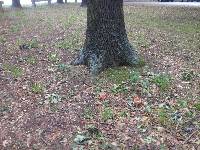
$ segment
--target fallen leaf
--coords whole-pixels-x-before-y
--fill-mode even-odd
[[[133,99],[134,105],[138,107],[139,106],[143,105],[143,103],[142,99],[138,96],[134,96]]]
[[[99,93],[99,100],[103,101],[104,100],[108,97],[108,94],[106,92],[103,92]]]

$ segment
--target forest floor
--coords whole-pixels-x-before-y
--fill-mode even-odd
[[[71,66],[70,62],[76,57],[84,42],[86,26],[86,8],[81,8],[77,5],[69,5],[41,6],[34,9],[29,8],[21,10],[14,10],[6,9],[4,13],[0,13],[0,150],[13,150],[42,149],[46,150],[91,149],[112,149],[116,150],[147,149],[158,150],[165,149],[200,149],[200,41],[200,12],[198,8],[188,8],[148,6],[124,6],[127,33],[130,41],[136,48],[145,62],[145,66],[140,68],[133,68],[125,67],[110,69],[95,77],[90,75],[87,69],[83,66]]]

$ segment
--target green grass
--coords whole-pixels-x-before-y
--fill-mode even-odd
[[[48,54],[48,60],[52,62],[58,62],[59,60],[58,53],[56,52],[52,52]]]
[[[40,94],[44,91],[44,87],[42,83],[33,83],[31,86],[31,91],[36,94]]]
[[[200,102],[195,104],[194,105],[195,109],[199,111],[200,111]]]
[[[14,78],[18,78],[22,76],[23,74],[23,69],[18,66],[10,64],[4,64],[3,69],[4,67],[4,70],[10,73]]]
[[[4,44],[6,42],[6,38],[2,35],[0,37],[0,43]]]
[[[154,76],[152,80],[152,82],[156,84],[160,89],[162,91],[164,91],[168,89],[171,83],[171,79],[169,75],[164,74],[160,74],[155,76]]]
[[[83,113],[83,117],[86,119],[93,119],[94,118],[94,114],[91,108],[85,108]]]
[[[27,63],[33,65],[37,64],[37,59],[35,57],[31,56],[27,57],[26,56],[25,60]]]
[[[101,114],[101,117],[104,122],[105,122],[111,119],[114,119],[114,114],[112,109],[108,107],[107,107],[105,108],[104,108]]]
[[[116,84],[120,84],[128,80],[130,75],[130,70],[125,67],[126,68],[114,68],[106,70],[103,74],[104,74],[106,78]]]

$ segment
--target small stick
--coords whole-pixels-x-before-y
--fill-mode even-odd
[[[198,132],[198,130],[194,131],[183,143],[184,144],[186,144],[191,138],[194,134]]]

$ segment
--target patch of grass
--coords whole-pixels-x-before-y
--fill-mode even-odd
[[[178,102],[178,106],[182,108],[184,108],[188,107],[188,102],[185,100],[179,100]]]
[[[105,122],[111,119],[114,119],[114,115],[113,111],[110,107],[106,107],[105,109],[104,107],[102,114],[101,112],[101,117],[104,122]]]
[[[165,109],[164,108],[160,108],[158,111],[158,118],[159,120],[162,125],[167,125],[165,124],[169,121],[169,117]]]
[[[68,16],[67,20],[65,19],[62,21],[65,28],[69,28],[75,21],[76,23],[77,18],[78,19],[76,15],[70,14],[72,15]]]
[[[58,53],[54,52],[52,52],[48,54],[48,60],[52,62],[58,62],[59,60]]]
[[[137,71],[131,71],[129,78],[130,81],[132,85],[136,84],[141,78],[140,75],[141,74]]]
[[[16,78],[21,77],[23,74],[23,69],[19,67],[15,66],[11,68],[10,71],[13,77]]]
[[[25,17],[25,15],[24,11],[16,11],[15,14],[16,17],[20,17],[21,18]]]
[[[21,26],[19,25],[13,25],[10,27],[10,31],[14,33],[16,33],[20,31],[21,30]]]
[[[25,58],[25,60],[28,64],[35,65],[37,62],[36,58],[32,56],[28,56],[30,57]]]
[[[127,93],[128,91],[128,87],[123,83],[121,84],[114,84],[111,90],[111,92],[115,93],[113,94],[122,93]]]
[[[21,40],[21,39],[17,41],[17,45],[19,46],[21,50],[25,49],[38,48],[39,48],[39,43],[37,39],[35,38],[31,39],[30,41],[26,40],[26,41]]]
[[[169,75],[163,74],[158,74],[160,75],[155,75],[152,80],[152,82],[156,84],[160,89],[162,91],[164,91],[169,88],[171,81],[171,79]]]
[[[128,111],[124,110],[125,111],[121,111],[119,115],[121,116],[119,117],[125,118],[130,117],[130,115]]]
[[[105,71],[104,74],[108,80],[109,80],[116,84],[120,84],[128,80],[130,75],[130,71],[129,69],[125,67],[126,68],[117,68],[117,69],[115,68],[111,68]]]
[[[44,87],[43,84],[39,83],[33,83],[31,86],[31,91],[36,94],[40,94],[44,91]]]
[[[31,39],[31,42],[30,40],[28,44],[30,48],[38,48],[39,47],[39,43],[37,39],[36,38],[32,38],[34,39]]]
[[[64,40],[59,42],[56,44],[56,48],[57,47],[61,49],[68,49],[72,47],[72,42],[67,40]]]
[[[80,31],[75,31],[73,34],[66,39],[63,40],[56,43],[56,47],[60,49],[68,50],[79,49],[82,44],[83,40],[83,39],[81,35]]]
[[[92,109],[90,108],[85,108],[83,113],[83,117],[86,119],[93,119],[94,115]]]
[[[195,109],[199,111],[200,111],[200,102],[195,104],[194,105]]]
[[[6,42],[6,38],[4,36],[0,36],[0,43],[3,44]]]
[[[10,72],[13,77],[16,78],[21,77],[23,74],[23,69],[19,67],[18,66],[5,64],[3,67],[5,71]]]
[[[138,34],[136,37],[135,35],[136,41],[136,45],[140,46],[141,47],[148,48],[150,45],[150,43],[147,38],[144,34],[145,33],[142,33]]]

